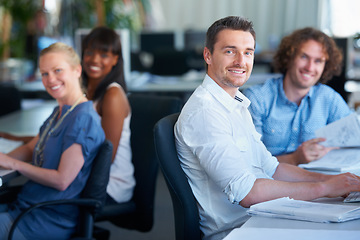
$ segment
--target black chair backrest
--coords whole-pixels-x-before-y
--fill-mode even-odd
[[[93,222],[95,218],[101,211],[105,203],[106,195],[106,188],[109,180],[110,168],[112,161],[112,152],[113,146],[111,142],[106,139],[101,145],[97,154],[93,161],[90,174],[86,184],[81,194],[81,199],[87,199],[96,200],[96,204],[90,204],[87,206],[79,207],[83,209],[83,211],[80,211],[79,219],[79,223],[77,227],[77,236],[92,236],[93,230]]]
[[[21,109],[21,99],[22,99],[20,91],[14,86],[2,85],[0,85],[0,116],[2,116]]]
[[[199,222],[199,214],[196,201],[186,176],[180,165],[175,144],[174,129],[175,122],[178,120],[179,113],[162,118],[154,127],[154,134],[156,150],[158,156],[160,167],[162,171],[172,198],[174,212],[175,222],[176,240],[201,240],[201,234]]]
[[[112,162],[112,151],[113,147],[111,142],[106,139],[102,144],[92,164],[92,168],[90,174],[90,175],[81,195],[82,198],[89,198],[99,200],[103,204],[105,203],[106,195],[106,187],[108,183],[109,179],[110,170],[110,166]]]
[[[134,165],[135,172],[134,173],[136,184],[132,200],[136,206],[136,214],[131,213],[111,221],[116,225],[130,229],[135,229],[143,232],[150,231],[153,225],[153,220],[154,204],[156,180],[158,172],[158,163],[155,151],[153,132],[153,128],[156,122],[165,116],[180,111],[183,103],[181,99],[177,97],[147,95],[143,94],[130,94],[128,98],[131,108],[132,113],[130,126],[131,134],[132,161]]]

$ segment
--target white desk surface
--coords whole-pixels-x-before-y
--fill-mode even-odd
[[[262,217],[258,217],[252,217],[239,228],[234,229],[224,240],[240,240],[238,239],[255,240],[261,239],[272,240],[286,239],[297,240],[313,239],[320,240],[331,240],[335,239],[358,240],[360,239],[360,220],[354,220],[341,223],[319,223],[286,219]],[[342,202],[342,198],[320,200],[318,201],[334,204],[346,204]],[[353,204],[360,205],[360,203],[351,203]]]
[[[41,125],[48,117],[52,113],[53,109],[58,103],[54,100],[44,101],[33,106],[29,105],[27,109],[20,110],[0,117],[0,131],[1,131],[21,136],[35,136],[39,131]],[[4,181],[5,182],[17,176],[18,176],[17,172],[10,170],[0,170],[0,187]]]
[[[50,100],[48,101],[43,101],[40,105],[35,106],[8,114],[0,117],[0,131],[10,133],[15,135],[30,136],[35,136],[39,131],[39,129],[43,122],[49,117],[57,103],[55,100]]]
[[[157,76],[146,73],[141,73],[133,76],[127,83],[127,87],[129,92],[185,92],[189,93],[193,92],[202,82],[204,78],[205,73],[190,77],[186,76]],[[267,78],[281,76],[281,74],[261,73],[253,73],[245,84],[241,89],[251,86],[251,85],[263,83]],[[33,82],[26,82],[19,86],[19,89],[25,91],[46,91],[41,81],[35,81]]]
[[[137,78],[135,78],[128,83],[127,84],[128,90],[131,92],[192,92],[201,84],[204,78],[205,74],[191,78],[189,78],[182,76],[156,76],[145,74]],[[266,80],[271,77],[278,77],[282,75],[280,74],[254,73],[250,76],[249,80],[239,89],[243,89],[253,85],[262,83]]]

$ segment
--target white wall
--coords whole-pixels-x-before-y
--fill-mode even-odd
[[[231,15],[236,15],[243,16],[253,21],[255,30],[257,34],[257,44],[263,49],[268,49],[272,46],[269,44],[270,38],[278,40],[295,29],[307,26],[320,27],[318,12],[320,12],[319,5],[323,0],[153,0],[161,3],[164,21],[158,25],[158,29],[163,30],[177,30],[196,29],[205,30],[216,20],[223,17]]]

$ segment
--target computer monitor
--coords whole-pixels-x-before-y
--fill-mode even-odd
[[[206,31],[189,30],[184,33],[184,49],[203,53],[202,52],[205,45],[206,35]]]
[[[196,30],[189,30],[185,32],[184,33],[184,50],[187,52],[188,56],[187,63],[190,69],[201,70],[205,70],[205,63],[203,57],[203,50],[205,45],[206,35],[206,31]]]
[[[151,73],[156,75],[169,76],[180,75],[186,72],[188,69],[186,65],[186,56],[183,50],[183,31],[144,31],[139,34],[139,52],[142,54],[147,53],[151,60],[147,67],[147,71]]]
[[[145,52],[152,53],[162,51],[171,50],[175,49],[175,33],[173,32],[141,32],[140,35],[139,39],[140,43],[140,51]]]
[[[130,81],[131,73],[131,48],[130,37],[130,33],[129,29],[115,29],[116,32],[120,37],[121,44],[122,48],[122,52],[124,64],[124,75],[126,82]],[[75,48],[80,57],[81,56],[82,42],[82,41],[88,33],[89,34],[92,29],[77,29],[75,33]]]

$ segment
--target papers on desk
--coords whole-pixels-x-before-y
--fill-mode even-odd
[[[3,138],[0,137],[0,152],[5,153],[5,154],[10,152],[16,148],[22,145],[24,143],[21,141],[16,141]]]
[[[257,204],[251,206],[249,210],[247,211],[249,215],[269,217],[290,219],[324,223],[333,222],[343,222],[360,218],[360,205],[351,205],[331,204],[305,201],[295,200],[288,198],[281,198]]]
[[[289,239],[294,240],[315,239],[319,240],[323,239],[330,240],[337,240],[341,239],[352,240],[359,240],[359,232],[350,230],[335,230],[313,229],[300,229],[278,228],[241,228],[243,227],[235,229],[222,240],[235,240],[244,239],[248,240],[263,239]]]
[[[306,164],[300,164],[299,166],[305,169],[310,170],[320,170],[342,172],[356,170],[360,170],[360,127],[359,116],[355,113],[350,115],[335,122],[331,123],[315,132],[316,137],[322,137],[326,138],[326,141],[322,143],[325,146],[336,147],[340,147],[340,149],[333,150],[320,159]]]

